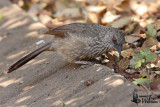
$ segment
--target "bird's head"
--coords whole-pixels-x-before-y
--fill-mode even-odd
[[[110,42],[111,46],[112,47],[118,50],[119,56],[121,56],[121,52],[122,46],[125,42],[124,33],[118,29],[116,28],[110,28],[108,34],[110,38]]]

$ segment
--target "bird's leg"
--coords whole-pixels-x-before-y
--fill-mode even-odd
[[[94,63],[90,61],[76,61],[73,63],[77,64],[88,65],[93,65]]]
[[[100,62],[96,59],[92,59],[94,60],[86,61],[77,61],[73,62],[76,64],[80,64],[82,69],[86,68],[95,64],[100,64]]]

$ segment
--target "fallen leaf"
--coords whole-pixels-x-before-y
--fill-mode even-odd
[[[109,61],[107,62],[106,66],[112,69],[113,69],[113,64],[115,64],[115,61],[117,57],[116,56],[113,52],[109,52],[111,53],[107,53],[106,56],[107,56]],[[118,54],[118,53],[117,52],[117,54]]]
[[[146,77],[147,77],[147,73],[146,72],[139,75],[143,78]]]
[[[81,0],[84,2],[89,5],[97,5],[100,0]]]
[[[132,32],[137,28],[135,27],[139,24],[137,22],[133,22],[129,27],[127,31],[128,34],[134,33]]]
[[[122,4],[123,1],[126,1],[124,0],[102,0],[102,2],[106,5],[107,5],[108,8],[113,8],[118,6]]]
[[[153,82],[153,79],[151,78],[137,78],[139,79],[134,79],[133,83],[136,85],[141,85],[145,83],[149,83]]]
[[[160,71],[151,71],[154,72],[156,74],[160,75]]]
[[[4,19],[3,18],[3,14],[0,14],[0,20]]]
[[[88,80],[84,82],[85,86],[89,86],[93,84],[95,82],[91,80]]]
[[[50,16],[44,14],[40,14],[39,17],[40,22],[44,24],[46,24],[50,21],[52,20]]]
[[[157,31],[154,26],[153,24],[149,24],[147,27],[146,36],[149,37],[155,37],[157,33]]]
[[[45,64],[49,64],[49,62],[45,62]]]
[[[103,13],[106,9],[106,6],[87,6],[86,9],[88,12],[93,12],[99,14]]]
[[[121,60],[118,62],[117,63],[119,67],[119,68],[124,69],[128,68],[130,60],[128,59],[125,59]]]
[[[158,60],[156,64],[156,66],[160,67],[160,60]]]
[[[110,23],[119,18],[120,16],[121,15],[116,15],[113,11],[109,11],[107,12],[106,12],[102,18],[102,22],[103,24]]]
[[[28,15],[29,14],[33,16],[34,14],[34,16],[38,14],[40,10],[42,10],[38,4],[35,4],[31,5],[31,6],[28,11]]]
[[[146,39],[143,44],[142,47],[143,48],[151,47],[155,45],[158,45],[159,42],[158,41],[155,37],[150,37]]]
[[[125,77],[126,78],[139,78],[141,76],[138,74],[129,74],[128,71],[127,73],[125,69],[118,68],[120,67],[117,65],[117,63],[115,63],[114,65],[113,63],[114,71],[114,72],[119,74]]]
[[[130,74],[134,74],[139,73],[134,69],[126,69],[126,72]]]
[[[83,10],[79,8],[67,8],[63,10],[55,15],[59,20],[63,20],[70,19],[75,18],[73,19],[82,18],[83,17],[82,13],[84,12],[82,12]]]
[[[157,50],[157,46],[155,45],[153,45],[150,49],[150,50],[155,51]]]
[[[154,23],[155,25],[155,29],[158,30],[160,29],[160,21],[158,21]]]
[[[125,50],[124,49],[121,53],[121,54],[123,57],[124,58],[129,58],[130,56],[134,56],[135,54],[132,48],[129,49]]]
[[[129,36],[125,36],[125,41],[129,43],[134,43],[136,41],[140,39],[140,37],[135,36],[131,35]]]
[[[111,22],[111,26],[117,28],[122,28],[126,25],[130,23],[131,19],[131,17],[129,15],[128,17],[124,17],[119,19],[118,20],[113,22],[112,24]]]
[[[69,8],[68,4],[63,0],[56,0],[55,7],[57,10],[58,11],[62,11],[66,9],[67,8]]]
[[[88,22],[95,23],[96,23],[100,24],[101,20],[100,22],[100,18],[98,14],[94,12],[89,12],[88,15]]]
[[[150,84],[151,89],[153,94],[159,97],[160,97],[160,78],[159,77],[155,78],[157,77],[154,77],[154,81],[151,83]]]
[[[140,16],[141,16],[145,15],[148,11],[147,5],[145,3],[136,1],[137,0],[130,0],[130,4],[129,2],[130,7],[132,10],[133,11]]]

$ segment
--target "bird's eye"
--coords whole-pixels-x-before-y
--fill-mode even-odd
[[[115,41],[117,40],[116,37],[113,36],[112,40],[113,38],[113,41]]]

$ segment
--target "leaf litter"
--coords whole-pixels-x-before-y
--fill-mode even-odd
[[[76,22],[92,23],[96,23],[101,24],[107,26],[112,26],[120,29],[124,31],[126,35],[125,38],[127,42],[123,45],[122,54],[119,62],[116,62],[117,56],[117,52],[115,51],[106,54],[107,57],[103,58],[103,60],[107,59],[108,61],[103,64],[111,68],[114,68],[115,73],[118,73],[137,85],[145,87],[156,96],[160,98],[160,72],[159,74],[160,68],[160,23],[160,0],[10,0],[14,3],[21,7],[27,12],[29,13],[34,20],[39,21],[43,24],[49,29],[50,29],[66,24]],[[94,83],[91,80],[86,81],[86,87]],[[0,14],[0,22],[5,17],[1,12]],[[101,70],[100,67],[97,71]]]

